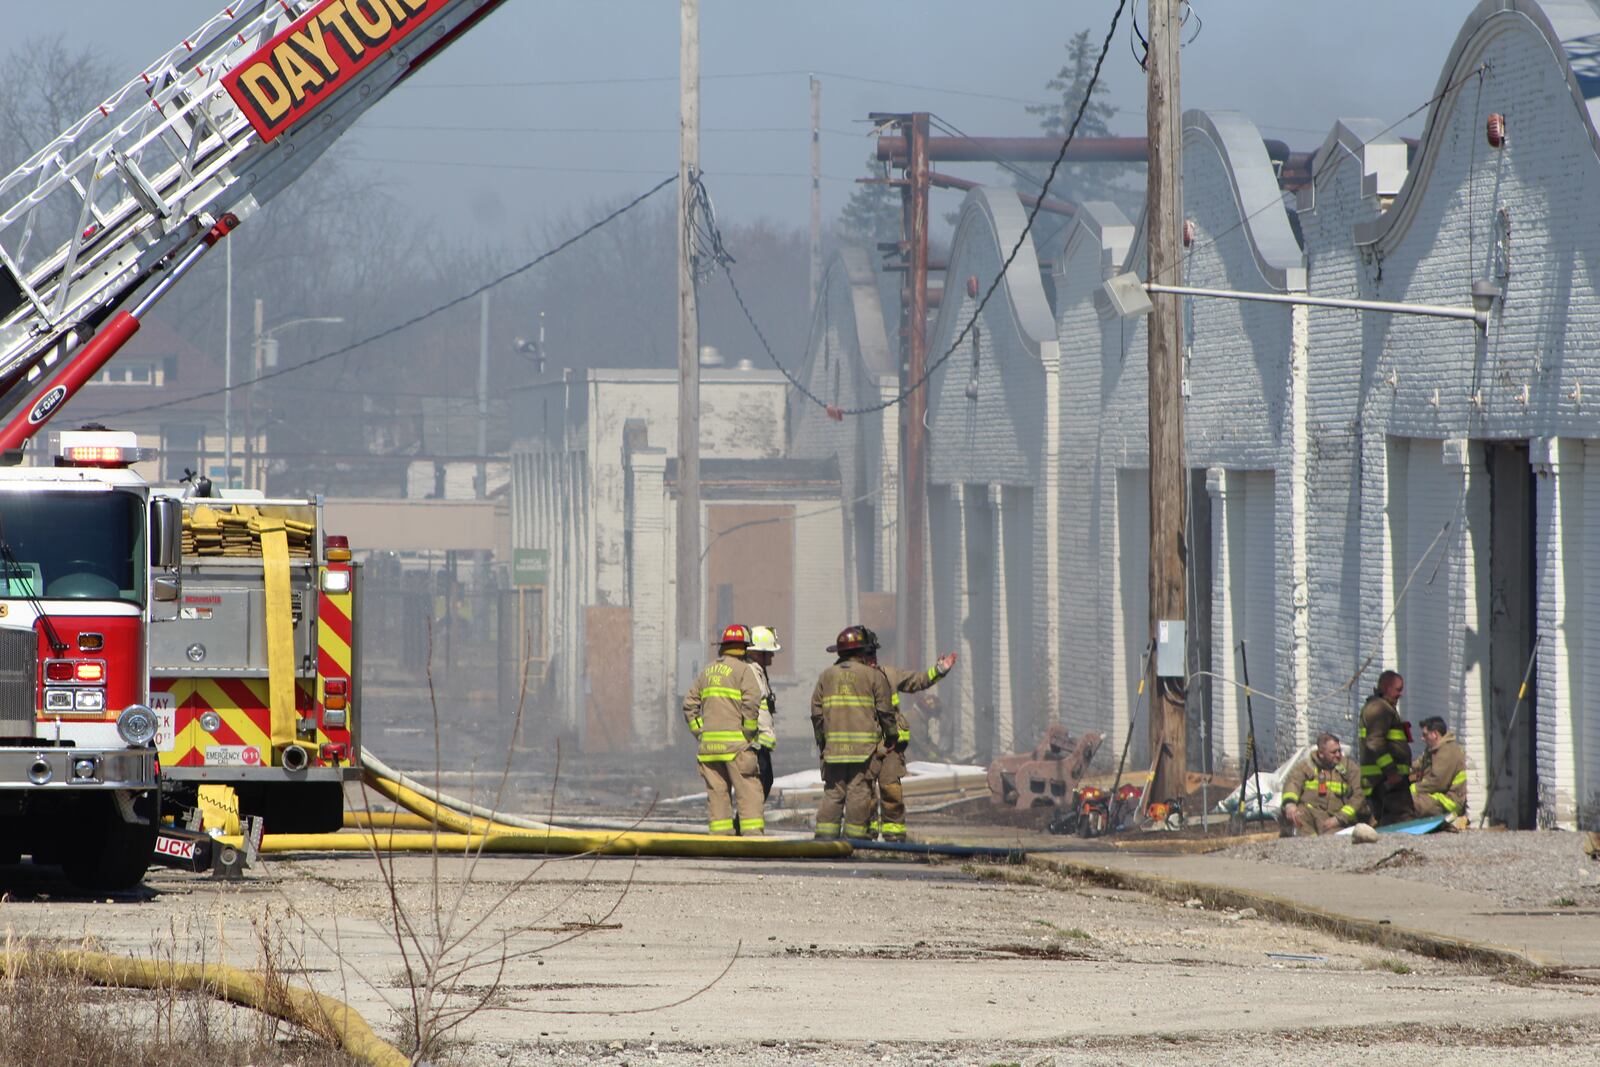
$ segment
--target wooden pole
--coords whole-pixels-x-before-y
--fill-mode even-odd
[[[901,408],[904,421],[902,428],[902,488],[901,525],[904,532],[902,580],[899,598],[902,622],[896,650],[903,662],[921,662],[923,650],[926,519],[926,438],[924,420],[927,409],[927,387],[915,388]],[[904,384],[909,387],[920,382],[926,370],[928,290],[930,165],[927,152],[930,118],[928,113],[912,113],[905,124],[910,147],[904,192],[905,228],[909,246],[909,302],[904,318],[906,359]]]
[[[1173,294],[1152,293],[1154,308],[1148,322],[1149,515],[1149,600],[1151,636],[1155,640],[1160,622],[1185,619],[1185,542],[1186,474],[1184,456],[1182,377],[1182,323],[1180,298]],[[1179,87],[1180,0],[1149,0],[1147,69],[1148,165],[1147,224],[1149,282],[1175,284],[1179,278],[1181,250],[1181,115]],[[1163,801],[1182,795],[1186,765],[1185,703],[1180,679],[1152,677],[1150,737],[1154,769],[1145,802]],[[1157,657],[1150,657],[1153,676]]]
[[[699,126],[699,0],[680,0],[680,147],[677,243],[678,263],[678,364],[679,368],[677,556],[676,565],[676,627],[679,642],[704,643],[700,620],[703,596],[701,587],[699,342],[696,299],[688,222],[698,168]],[[678,679],[680,689],[686,680]]]

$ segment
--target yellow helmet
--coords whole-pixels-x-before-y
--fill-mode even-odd
[[[776,653],[782,650],[773,627],[757,625],[752,627],[750,642],[748,646],[749,650]]]

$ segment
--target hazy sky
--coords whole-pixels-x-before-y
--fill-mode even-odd
[[[366,116],[346,140],[346,154],[461,240],[488,238],[640,191],[676,169],[678,4],[672,0],[509,0],[504,6]],[[809,209],[809,70],[822,79],[824,220],[837,215],[870,149],[863,117],[873,110],[931,110],[968,133],[1025,134],[1037,131],[1023,104],[1049,98],[1042,86],[1062,64],[1066,39],[1086,27],[1098,43],[1116,5],[1108,0],[1004,0],[1000,3],[890,0],[702,0],[703,166],[722,217],[805,226]],[[1398,120],[1432,95],[1443,60],[1474,0],[1342,0],[1334,6],[1279,0],[1197,0],[1198,33],[1182,54],[1183,106],[1240,109],[1264,131],[1298,149],[1314,148],[1339,116]],[[222,7],[222,0],[72,0],[61,4],[12,4],[6,24],[12,48],[50,34],[95,49],[128,78]],[[1129,47],[1128,13],[1144,21],[1146,0],[1131,0],[1105,66],[1119,133],[1143,133],[1144,83]],[[963,172],[988,179],[995,168],[978,165]],[[1420,114],[1399,128],[1402,134],[1421,130]]]

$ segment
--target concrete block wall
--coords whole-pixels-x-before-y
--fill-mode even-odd
[[[1596,434],[1592,401],[1586,410],[1584,383],[1600,380],[1600,307],[1595,284],[1600,225],[1591,208],[1600,192],[1600,139],[1596,133],[1592,47],[1600,19],[1591,5],[1530,2],[1484,3],[1464,24],[1440,77],[1440,90],[1404,186],[1381,216],[1353,227],[1349,239],[1367,264],[1372,293],[1384,299],[1464,306],[1473,282],[1493,281],[1504,293],[1484,337],[1467,325],[1399,316],[1372,316],[1360,339],[1365,388],[1356,413],[1361,436],[1361,559],[1385,561],[1389,591],[1419,557],[1419,532],[1407,529],[1403,542],[1378,510],[1394,502],[1391,442],[1512,440],[1535,442],[1537,627],[1542,645],[1536,668],[1537,769],[1543,817],[1563,825],[1593,825],[1600,814],[1585,808],[1584,790],[1600,757],[1582,743],[1590,729],[1580,689],[1585,648],[1583,584],[1572,573],[1588,554],[1583,456]],[[1398,637],[1386,635],[1383,618],[1393,601],[1377,597],[1361,602],[1360,646],[1393,648],[1411,691],[1427,694],[1473,751],[1491,752],[1497,739],[1481,736],[1490,726],[1463,628],[1421,646],[1410,617],[1427,615],[1421,595],[1416,604],[1398,604]],[[1441,570],[1448,620],[1461,611],[1494,546],[1448,538],[1465,563]],[[1501,149],[1488,145],[1484,128],[1491,112],[1505,115],[1510,138]],[[1318,235],[1337,245],[1340,234]],[[1426,713],[1416,700],[1410,716]],[[1454,514],[1464,519],[1465,496]]]
[[[930,569],[935,635],[953,634],[963,643],[974,693],[954,710],[963,720],[959,732],[981,756],[1030,748],[1062,706],[1056,662],[1061,602],[1054,596],[1060,560],[1054,516],[1060,502],[1052,409],[1056,401],[1057,335],[1031,237],[1023,237],[1028,215],[1011,190],[980,189],[968,194],[953,237],[943,299],[928,341],[929,361],[943,360],[928,382],[929,481],[952,501],[957,487],[964,506],[945,510],[944,521],[930,522],[930,556],[942,560],[961,552],[960,572],[937,566]],[[960,335],[1019,239],[1022,243],[1005,279],[965,338]],[[958,578],[980,584],[983,594],[977,603],[938,591]]]

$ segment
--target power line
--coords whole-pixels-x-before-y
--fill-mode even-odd
[[[1051,101],[942,86],[913,83],[826,70],[806,69],[776,70],[702,74],[701,80],[728,80],[812,76],[927,92],[1036,106],[1049,105]],[[585,79],[556,79],[498,82],[469,82],[414,84],[409,88],[431,90],[534,88],[591,87],[678,82],[679,74],[670,75]]]
[[[660,171],[638,168],[599,168],[565,167],[472,161],[429,159],[409,159],[385,157],[349,157],[351,162],[415,166],[432,166],[456,168],[546,173],[625,175],[629,176],[652,175]],[[771,179],[810,179],[810,173],[783,172],[714,171],[717,177]],[[856,179],[823,174],[823,180],[854,184]]]
[[[1042,184],[1039,196],[1029,211],[1025,224],[1015,243],[972,314],[947,350],[927,367],[921,376],[890,399],[852,408],[841,408],[826,404],[801,383],[779,360],[742,299],[731,271],[731,262],[723,262],[723,269],[740,307],[774,365],[800,393],[826,410],[832,418],[874,413],[901,403],[922,387],[962,345],[977,323],[989,301],[1005,279],[1010,268],[1029,236],[1054,179],[1076,134],[1099,81],[1102,68],[1128,0],[1119,0],[1083,96],[1060,148]]]
[[[430,124],[363,124],[363,130],[386,130],[395,131],[497,133],[629,135],[652,134],[679,134],[677,127],[601,127],[591,126],[551,127]],[[703,127],[701,133],[737,134],[810,134],[811,126],[796,127]],[[869,130],[846,130],[819,126],[820,133],[858,138],[869,135]]]
[[[624,215],[676,181],[677,175],[671,175],[615,210],[529,261],[459,296],[376,333],[298,364],[273,371],[226,386],[171,400],[105,413],[105,417],[112,418],[167,408],[174,405],[215,396],[300,371],[404,331],[445,311],[460,305],[548,260]]]

